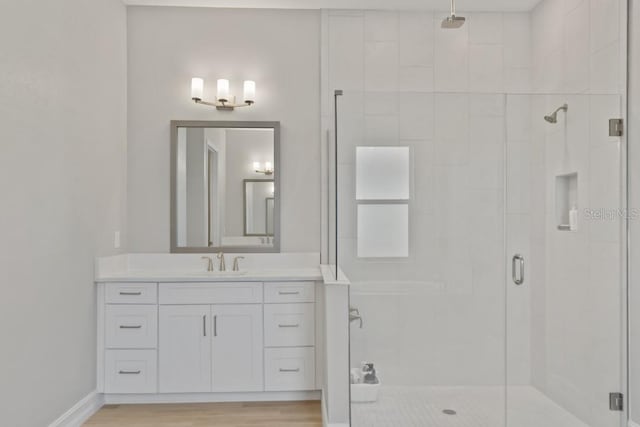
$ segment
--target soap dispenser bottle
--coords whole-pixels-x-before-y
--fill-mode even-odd
[[[570,231],[577,231],[578,227],[578,210],[576,206],[577,205],[573,205],[569,212],[569,227]]]

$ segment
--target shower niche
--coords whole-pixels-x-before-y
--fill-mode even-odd
[[[555,208],[557,229],[560,231],[578,231],[578,172],[574,172],[555,176],[555,191],[556,195]]]

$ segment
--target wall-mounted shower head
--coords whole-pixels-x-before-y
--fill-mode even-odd
[[[451,14],[444,19],[441,24],[441,28],[448,29],[456,29],[461,27],[465,22],[465,18],[460,16],[456,16],[455,11],[455,0],[451,0]]]
[[[544,116],[545,121],[546,121],[553,124],[557,123],[557,114],[560,110],[561,111],[567,112],[568,108],[568,104],[565,103],[560,107],[557,109],[552,113],[550,115]]]

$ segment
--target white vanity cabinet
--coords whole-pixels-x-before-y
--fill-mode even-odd
[[[194,395],[194,400],[211,399],[224,395],[223,399],[243,399],[243,396],[229,397],[229,393],[245,393],[248,400],[259,400],[261,392],[299,392],[316,390],[316,334],[316,286],[314,281],[246,282],[99,283],[99,307],[98,390],[108,395],[143,395],[154,401],[153,395],[164,396],[209,393],[208,397]]]
[[[159,366],[159,392],[211,392],[211,343],[210,328],[207,324],[210,318],[211,309],[209,305],[168,305],[159,307],[159,350],[158,354]]]

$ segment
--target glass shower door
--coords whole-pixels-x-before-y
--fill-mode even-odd
[[[507,427],[618,427],[625,424],[623,412],[615,410],[616,394],[624,390],[623,329],[625,310],[623,239],[625,223],[622,137],[610,136],[609,119],[621,118],[621,98],[616,95],[507,95],[506,106],[506,252],[508,264],[506,273]]]

